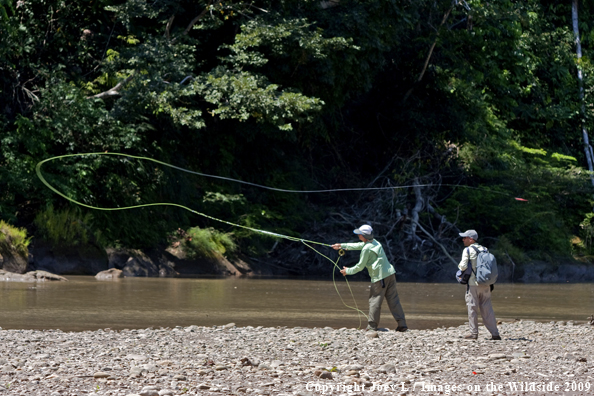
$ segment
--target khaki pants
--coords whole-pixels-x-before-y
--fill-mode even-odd
[[[470,331],[472,335],[478,335],[478,314],[479,310],[485,326],[493,336],[499,336],[496,320],[491,301],[491,293],[489,285],[479,285],[477,286],[469,286],[465,298],[468,309],[468,315]]]
[[[407,327],[403,310],[399,298],[396,286],[396,278],[394,274],[384,278],[385,288],[382,288],[381,281],[375,282],[371,284],[369,299],[369,309],[368,328],[377,329],[380,319],[381,307],[384,297],[385,297],[390,310],[399,327]]]

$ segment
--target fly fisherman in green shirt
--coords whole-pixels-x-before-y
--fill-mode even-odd
[[[369,313],[367,330],[377,330],[380,318],[381,308],[384,297],[385,297],[391,312],[398,324],[396,331],[403,332],[407,331],[407,327],[403,310],[399,298],[396,285],[395,269],[389,262],[381,245],[373,236],[373,230],[371,226],[364,225],[353,231],[360,239],[361,243],[336,243],[331,246],[336,250],[342,249],[347,250],[361,250],[359,262],[353,267],[349,268],[345,267],[340,271],[343,276],[356,274],[366,267],[371,278],[371,285],[369,299]]]

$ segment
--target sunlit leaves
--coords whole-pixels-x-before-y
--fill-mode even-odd
[[[269,83],[265,77],[245,72],[235,72],[219,67],[212,72],[202,76],[193,83],[197,93],[204,97],[207,102],[218,106],[210,111],[212,115],[216,115],[222,119],[230,118],[245,121],[250,118],[254,118],[259,121],[267,121],[286,130],[291,129],[290,120],[299,119],[306,119],[311,116],[307,113],[320,110],[324,102],[315,98],[309,98],[299,93],[281,90],[277,85]]]

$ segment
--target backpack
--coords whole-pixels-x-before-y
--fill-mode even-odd
[[[482,247],[485,250],[480,250],[474,246],[471,246],[477,254],[477,270],[475,274],[477,283],[481,285],[492,285],[496,282],[498,275],[498,271],[496,259],[486,248]],[[464,271],[458,270],[456,274],[456,279],[460,284],[467,285],[470,277],[473,271],[470,259],[467,267]]]
[[[493,285],[497,280],[498,274],[498,270],[496,258],[487,249],[483,247],[484,250],[480,251],[475,246],[471,246],[477,254],[476,278],[478,285]]]

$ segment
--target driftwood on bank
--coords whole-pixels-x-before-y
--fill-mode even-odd
[[[67,281],[67,279],[59,275],[54,274],[46,271],[36,270],[38,271],[31,271],[24,274],[20,274],[7,271],[0,269],[0,281],[23,282],[53,281]]]
[[[396,183],[394,177],[385,175],[392,169],[393,158],[390,164],[377,176],[369,187],[385,187],[381,190],[364,191],[354,197],[351,204],[336,207],[322,223],[318,223],[301,236],[305,239],[319,241],[324,243],[355,242],[357,237],[351,231],[363,224],[370,224],[374,229],[375,238],[383,245],[389,260],[395,267],[401,279],[454,279],[454,275],[463,246],[458,235],[460,231],[455,219],[451,220],[441,213],[438,202],[449,192],[442,184],[442,176],[438,174],[413,176],[404,182]],[[270,270],[286,268],[287,272],[304,275],[322,275],[332,270],[332,263],[326,259],[302,245],[289,242],[271,240],[269,261],[277,265]],[[340,261],[339,266],[356,264],[359,255],[347,253]],[[414,159],[400,162],[405,167],[414,168]],[[333,260],[337,258],[334,252],[322,251]],[[454,155],[451,150],[446,155]]]

